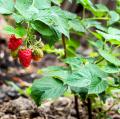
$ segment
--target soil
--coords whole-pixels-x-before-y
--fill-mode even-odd
[[[68,98],[62,97],[57,100],[53,102],[48,102],[41,106],[42,107],[37,107],[30,99],[23,97],[20,96],[19,98],[12,100],[7,101],[9,102],[5,102],[0,105],[0,119],[76,119],[76,112],[75,112],[72,100]],[[87,119],[87,115],[86,117],[84,113],[83,114],[84,109],[82,108],[80,111],[81,118],[83,119]]]
[[[40,107],[37,107],[33,100],[30,98],[23,95],[21,95],[17,92],[11,87],[4,84],[3,84],[0,89],[1,94],[0,95],[0,119],[77,119],[76,114],[75,108],[74,97],[73,96],[69,97],[61,97],[55,100],[47,101],[43,103]],[[120,119],[120,115],[116,112],[119,107],[119,105],[115,105],[108,113],[108,114],[110,118],[106,117],[102,118],[102,117],[97,118],[97,114],[101,113],[99,112],[101,111],[96,108],[96,110],[93,110],[92,115],[92,119]],[[80,119],[88,119],[87,106],[84,102],[84,105],[80,100],[79,102],[79,111]]]

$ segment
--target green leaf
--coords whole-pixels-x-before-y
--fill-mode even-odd
[[[16,0],[15,8],[19,11],[20,14],[27,14],[25,13],[24,13],[26,9],[27,10],[28,10],[32,4],[33,2],[33,0]]]
[[[113,34],[103,33],[105,32],[99,31],[98,30],[96,31],[106,39],[104,40],[111,42],[113,44],[120,44],[120,35],[115,35],[115,33]]]
[[[35,29],[36,30],[41,34],[45,36],[52,36],[56,33],[55,32],[52,28],[50,29],[51,28],[42,22],[38,21],[33,21],[35,22],[31,22],[33,23],[31,24],[34,30]]]
[[[39,9],[44,9],[52,7],[51,6],[51,0],[34,0],[33,5],[34,6],[38,9],[41,10]]]
[[[103,92],[104,90],[105,92],[105,88],[106,89],[108,85],[107,81],[102,79],[98,77],[96,77],[94,76],[88,89],[88,94],[98,94]]]
[[[57,42],[55,41],[59,41],[61,36],[62,35],[58,33],[57,36],[53,35],[54,36],[42,36],[43,39],[48,40],[46,42],[51,46],[52,46]]]
[[[6,32],[9,34],[14,34],[15,32],[15,31],[14,27],[10,26],[6,26],[8,27],[5,27],[4,31],[5,29],[5,33]]]
[[[76,15],[66,11],[62,10],[60,7],[54,6],[49,6],[49,2],[51,4],[51,0],[47,0],[43,1],[39,0],[29,0],[31,1],[25,0],[17,0],[15,7],[21,16],[23,16],[23,19],[27,21],[33,22],[34,21],[34,25],[34,29],[40,32],[45,35],[44,36],[43,37],[47,39],[51,39],[55,38],[54,41],[55,41],[61,38],[61,34],[63,34],[67,37],[69,38],[69,29],[70,31],[69,25],[69,21],[76,18],[77,17]],[[38,29],[36,24],[38,24],[38,23],[35,23],[37,21],[39,21],[39,26],[39,27],[43,27],[43,24],[44,24],[49,27],[49,32],[50,34],[50,30],[54,31],[53,35],[47,35],[45,34],[48,34],[48,28],[47,30],[46,28],[47,32],[45,32],[41,29]],[[20,16],[16,15],[14,15],[14,16],[18,22],[21,21]],[[46,6],[48,7],[41,7],[41,5]],[[41,25],[40,22],[41,22],[42,22]],[[50,41],[52,42],[54,40]]]
[[[119,73],[120,71],[120,67],[119,67],[112,65],[104,65],[106,66],[102,67],[102,70],[105,72],[113,74],[114,73]]]
[[[64,70],[65,68],[64,67],[56,66],[50,66],[46,68],[43,68],[40,70],[44,73],[48,73],[60,70]]]
[[[70,73],[66,81],[64,82],[67,84],[74,87],[86,87],[90,85],[92,80],[93,80],[94,76],[103,78],[108,76],[107,75],[107,74],[101,70],[100,69],[99,67],[93,64],[88,64],[84,66],[80,65],[79,68],[74,71],[73,72],[70,76]]]
[[[64,56],[64,49],[59,48],[59,49],[54,47],[54,46],[49,47],[51,46],[47,44],[48,45],[44,45],[43,51],[44,51],[50,54],[53,53],[60,56],[60,57]]]
[[[35,80],[32,86],[31,91],[31,95],[32,97],[35,101],[37,105],[42,104],[40,103],[44,100],[50,99],[54,99],[64,94],[64,93],[67,88],[67,87],[63,85],[63,83],[59,80],[52,78],[48,77],[44,77],[44,78],[37,80]]]
[[[23,37],[26,33],[26,29],[22,27],[17,27],[15,30],[15,28],[11,26],[7,26],[6,28],[5,26],[5,30],[4,28],[5,32],[7,32],[9,34],[15,34],[17,38],[18,37],[20,38]]]
[[[84,19],[81,21],[81,22],[84,27],[84,28],[88,29],[89,28],[94,27],[101,30],[105,31],[106,30],[101,24],[101,23],[95,20],[89,19],[90,18],[86,19],[88,18]]]
[[[98,50],[101,56],[111,63],[117,66],[120,66],[120,60],[113,55],[107,51],[100,49]]]
[[[13,12],[12,16],[15,20],[18,24],[19,23],[23,21],[24,21],[24,19],[21,15],[14,13]]]
[[[76,51],[79,46],[80,46],[80,42],[76,40],[71,38],[72,39],[66,40],[66,46],[67,52],[66,50],[67,54],[67,57],[75,57],[76,55]]]
[[[74,57],[72,58],[66,58],[64,61],[65,63],[70,65],[71,69],[73,70],[80,67],[81,63],[82,64],[84,60],[84,58],[80,57]]]
[[[103,48],[104,46],[104,42],[101,40],[95,42],[93,41],[89,41],[90,44],[98,48]]]
[[[97,77],[105,78],[109,75],[108,74],[101,70],[97,65],[93,64],[89,64],[85,66],[85,69],[88,69],[91,75],[91,80],[92,78],[92,77],[96,76]],[[88,76],[89,78],[89,75]]]
[[[49,67],[41,69],[40,72],[45,76],[57,78],[63,81],[67,79],[68,75],[68,70],[66,68],[58,66],[49,66]]]
[[[20,37],[21,37],[25,36],[27,32],[26,29],[20,26],[15,29],[16,30],[16,34]]]
[[[120,35],[120,30],[116,28],[112,27],[109,27],[108,29],[108,33],[111,34],[116,35]]]
[[[59,4],[63,2],[63,0],[51,0],[54,4],[59,5],[61,5]]]
[[[22,16],[25,20],[30,21],[36,18],[38,13],[39,13],[39,10],[33,6],[33,0],[16,0],[16,4],[15,7],[17,11],[18,11],[21,16],[22,14]]]
[[[82,99],[85,100],[87,96],[88,92],[88,89],[83,87],[81,88],[75,87],[71,87],[72,92],[75,93],[79,94]]]
[[[65,83],[66,84],[70,85],[68,86],[77,87],[88,87],[86,86],[90,85],[91,81],[88,77],[83,77],[81,73],[82,72],[75,72],[73,73],[71,74],[73,75],[68,76],[67,82],[66,80]],[[87,73],[87,72],[90,73],[86,70],[86,75]]]
[[[109,9],[103,4],[98,4],[94,5],[98,8],[96,9],[104,12],[109,12]]]
[[[81,3],[85,8],[93,12],[97,11],[96,10],[93,4],[90,0],[77,0],[77,3]]]
[[[51,7],[50,9],[40,10],[38,18],[35,20],[39,20],[55,30],[57,32],[55,33],[60,33],[65,35],[65,36],[69,38],[69,28],[68,21],[67,17],[69,16],[65,17],[65,13],[62,11],[64,10],[62,10],[58,7]]]
[[[72,29],[77,32],[85,32],[86,31],[80,20],[76,19],[72,19],[74,20],[70,20],[69,23],[70,29]]]
[[[111,18],[108,22],[108,26],[109,25],[113,24],[119,21],[120,17],[118,13],[114,11],[110,11],[109,14]]]
[[[13,12],[14,8],[14,0],[0,0],[0,14],[11,14]]]

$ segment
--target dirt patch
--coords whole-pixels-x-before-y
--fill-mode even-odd
[[[71,98],[62,97],[57,100],[56,100],[52,102],[51,101],[44,103],[41,107],[37,107],[31,100],[23,97],[19,97],[19,98],[12,100],[8,101],[10,102],[5,102],[1,105],[0,106],[0,119],[76,119],[76,113],[74,109],[74,103]],[[87,119],[86,112],[85,114],[85,109],[81,107],[79,110],[80,111],[80,115],[82,119]]]
[[[8,102],[3,103],[0,107],[0,119],[44,119],[44,114],[42,114],[42,110],[41,112],[32,101],[28,99],[21,97],[17,98],[19,99],[11,100]]]

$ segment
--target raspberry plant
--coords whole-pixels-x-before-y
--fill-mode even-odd
[[[119,79],[120,67],[119,53],[120,39],[120,32],[119,28],[120,22],[120,1],[116,0],[116,6],[114,10],[110,10],[108,7],[103,4],[94,4],[89,0],[76,0],[76,4],[81,4],[83,8],[83,15],[79,17],[76,13],[71,13],[60,8],[61,3],[65,0],[4,0],[0,0],[0,13],[3,14],[12,16],[16,22],[16,24],[14,27],[10,26],[6,27],[6,31],[10,34],[14,34],[18,38],[23,38],[23,47],[28,48],[33,50],[31,51],[40,52],[42,50],[47,53],[54,53],[60,57],[61,61],[66,65],[62,66],[51,66],[38,70],[44,76],[40,79],[34,81],[31,90],[31,96],[38,106],[44,101],[50,99],[54,99],[60,96],[64,95],[65,92],[69,90],[69,91],[82,99],[83,101],[87,99],[89,103],[97,97],[98,97],[103,101],[106,95],[112,95],[112,90],[119,89],[120,85]],[[76,50],[80,45],[77,41],[73,40],[71,33],[81,37],[85,38],[86,41],[94,50],[90,56],[85,57],[77,53]],[[57,42],[63,43],[63,49],[56,49],[53,45]],[[39,43],[39,39],[36,36],[36,32],[38,32],[42,40]],[[46,43],[41,49],[41,42]],[[90,14],[88,18],[86,14],[89,10]],[[38,52],[38,56],[43,57],[43,53],[39,54]],[[28,56],[23,54],[19,57],[26,57]],[[90,109],[91,104],[89,104],[88,109]],[[21,60],[22,64],[25,61]],[[72,0],[68,1],[72,3]],[[88,115],[91,116],[91,113]],[[38,50],[40,47],[40,51]]]

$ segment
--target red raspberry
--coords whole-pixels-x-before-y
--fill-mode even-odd
[[[13,51],[17,49],[23,42],[21,38],[16,38],[15,35],[11,35],[11,36],[8,42],[8,48],[12,50]]]
[[[20,62],[22,65],[22,66],[27,67],[30,65],[32,58],[32,53],[31,49],[21,49],[20,51],[19,49],[18,55]]]

